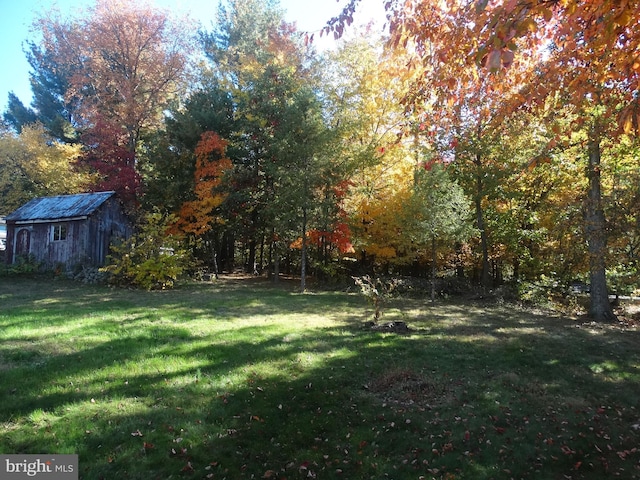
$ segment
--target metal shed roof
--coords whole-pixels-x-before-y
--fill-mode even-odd
[[[106,192],[86,193],[82,194],[54,196],[52,197],[42,197],[33,199],[10,214],[6,218],[6,222],[43,221],[49,221],[81,217],[85,217],[91,214],[116,193],[113,191]]]

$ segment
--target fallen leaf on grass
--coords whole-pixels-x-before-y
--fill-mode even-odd
[[[616,452],[618,456],[621,460],[625,460],[628,455],[636,452],[638,450],[635,448],[631,449],[633,450],[628,450],[620,451]]]
[[[177,450],[173,448],[171,448],[170,453],[171,456],[183,457],[186,456],[187,452],[187,449],[185,448],[181,448]]]

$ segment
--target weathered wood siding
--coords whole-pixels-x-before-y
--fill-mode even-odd
[[[44,263],[48,267],[55,267],[61,264],[65,264],[73,259],[80,258],[82,252],[84,248],[81,230],[82,226],[80,221],[63,221],[59,222],[51,222],[26,225],[16,225],[18,236],[20,236],[20,232],[25,229],[29,229],[30,239],[28,247],[29,254],[33,255],[36,261]],[[64,226],[66,229],[66,239],[62,240],[54,241],[52,237],[52,228],[55,226]],[[16,250],[16,254],[21,254],[23,249],[20,248]]]
[[[110,245],[131,236],[132,231],[129,219],[125,216],[119,203],[115,198],[111,198],[100,207],[96,214],[89,217],[86,222],[86,244],[85,251],[87,256],[93,265],[104,265],[108,254]]]
[[[6,259],[9,263],[13,263],[18,255],[30,254],[47,268],[55,268],[62,267],[69,269],[79,264],[85,265],[100,266],[105,264],[109,250],[109,246],[118,240],[128,238],[131,234],[132,228],[119,203],[115,198],[111,198],[85,219],[59,219],[46,222],[32,223],[7,223],[7,250],[11,257]],[[66,231],[66,239],[54,239],[53,230],[57,226],[64,226]]]

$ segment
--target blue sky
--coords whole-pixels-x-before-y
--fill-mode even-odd
[[[12,90],[27,106],[31,100],[29,81],[29,68],[23,49],[23,42],[29,38],[30,26],[34,17],[40,12],[46,11],[55,6],[63,13],[73,14],[88,5],[92,4],[93,0],[0,0],[0,111],[5,111],[8,93]],[[296,22],[300,30],[309,31],[317,31],[332,17],[338,14],[346,0],[280,0],[281,7],[286,11],[287,20]],[[186,13],[197,19],[207,28],[212,24],[219,0],[153,0],[158,6],[171,9],[182,14]],[[383,19],[383,0],[362,0],[356,19],[357,23],[365,23],[372,18]]]

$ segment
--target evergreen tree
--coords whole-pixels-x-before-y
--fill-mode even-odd
[[[34,111],[24,106],[20,99],[11,91],[8,95],[8,102],[7,109],[3,115],[4,120],[18,133],[21,133],[24,126],[35,123],[37,120],[37,116]]]

